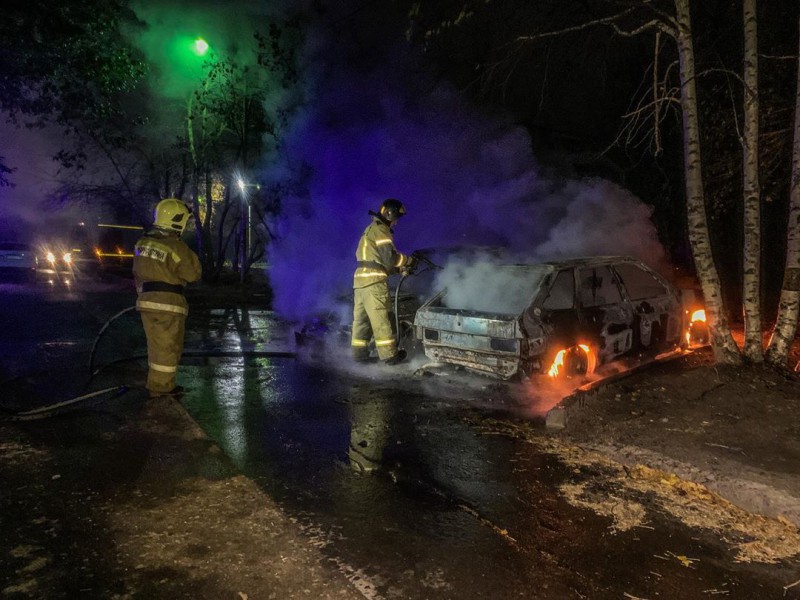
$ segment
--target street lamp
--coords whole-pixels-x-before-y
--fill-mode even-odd
[[[193,44],[193,51],[199,56],[204,56],[208,52],[209,48],[209,44],[202,38],[197,38]]]
[[[251,245],[252,231],[251,210],[252,206],[247,194],[247,188],[254,188],[260,190],[260,184],[247,184],[241,177],[237,177],[237,184],[241,193],[243,201],[247,203],[247,218],[246,225],[243,221],[242,231],[244,239],[244,249],[241,264],[240,278],[242,282],[244,281],[246,262],[249,258],[252,250]]]

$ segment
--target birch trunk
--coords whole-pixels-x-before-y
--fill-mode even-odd
[[[677,41],[679,56],[684,147],[684,165],[689,238],[695,264],[702,287],[713,352],[717,362],[729,364],[741,364],[741,355],[731,335],[724,311],[719,278],[713,259],[707,222],[702,175],[694,57],[689,0],[675,0],[677,26]]]
[[[743,69],[744,91],[743,186],[743,225],[744,241],[743,264],[743,305],[745,332],[743,353],[750,362],[759,363],[763,361],[761,310],[760,294],[761,230],[760,199],[758,168],[759,103],[758,84],[758,58],[756,0],[743,0],[744,31],[744,60]]]
[[[778,317],[767,349],[766,358],[768,363],[778,366],[786,366],[790,348],[795,338],[800,310],[800,50],[798,56],[796,99],[794,123],[792,169],[787,240],[787,249],[784,279],[779,304]]]

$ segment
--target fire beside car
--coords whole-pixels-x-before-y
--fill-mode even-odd
[[[506,380],[516,376],[528,377],[538,374],[556,375],[560,371],[591,372],[596,366],[636,352],[655,352],[673,349],[683,343],[688,324],[686,310],[676,289],[662,277],[639,260],[628,257],[591,257],[535,264],[494,266],[493,276],[503,281],[501,308],[496,311],[448,300],[449,290],[442,290],[419,308],[414,319],[415,336],[421,342],[426,356],[435,362],[461,366],[470,370]]]
[[[143,234],[144,230],[141,226],[102,223],[97,225],[98,238],[94,252],[100,270],[104,272],[112,272],[132,276],[132,268],[135,242]]]

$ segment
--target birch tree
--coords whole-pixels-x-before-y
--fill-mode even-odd
[[[745,330],[743,352],[745,357],[752,362],[759,363],[763,361],[761,312],[761,279],[760,275],[761,249],[761,205],[759,183],[758,145],[759,127],[758,58],[756,0],[743,0],[744,34],[743,78],[744,90],[744,128],[742,141],[743,153],[743,228],[744,238],[743,261],[743,306]]]
[[[793,147],[786,257],[783,283],[779,302],[778,315],[766,353],[766,362],[779,367],[786,367],[789,351],[797,333],[798,316],[800,312],[800,49],[798,55],[798,65],[796,77],[796,91],[793,136]]]
[[[725,313],[719,278],[713,258],[709,233],[703,185],[699,122],[697,106],[697,94],[695,62],[690,10],[690,0],[675,0],[676,22],[675,38],[678,46],[681,88],[680,98],[682,113],[683,131],[685,188],[689,237],[695,264],[703,292],[713,352],[716,360],[721,363],[736,364],[742,362],[739,350],[731,334]]]

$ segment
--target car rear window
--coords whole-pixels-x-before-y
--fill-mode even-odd
[[[449,308],[507,315],[519,315],[527,308],[538,292],[542,282],[547,275],[552,272],[552,268],[545,265],[499,265],[487,263],[463,265],[457,269],[448,269],[437,281],[441,287],[447,287],[447,293],[442,303]]]
[[[650,273],[635,264],[621,264],[615,266],[615,269],[622,280],[629,297],[632,300],[639,300],[665,295],[666,291],[665,287]]]
[[[29,245],[21,243],[7,242],[0,242],[0,251],[9,251],[28,252],[33,251],[32,247]]]

